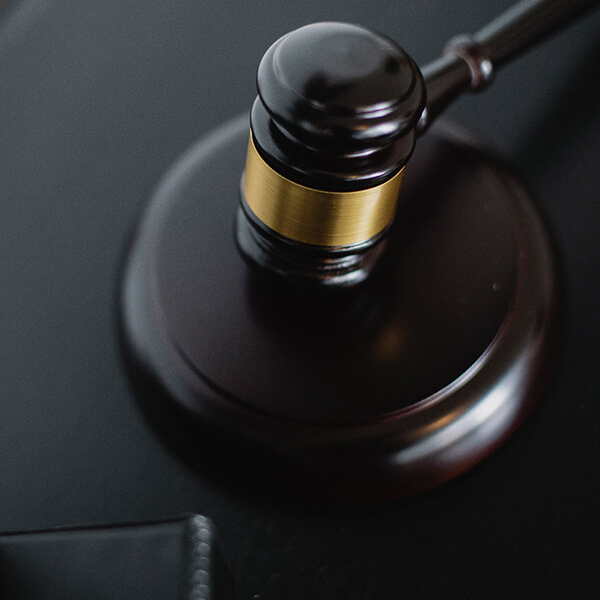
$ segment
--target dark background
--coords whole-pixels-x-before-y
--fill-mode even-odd
[[[506,1],[462,2],[455,0],[217,2],[140,0],[12,0],[0,18],[0,532],[80,524],[148,520],[194,511],[211,517],[221,533],[240,599],[370,598],[543,598],[587,597],[600,587],[598,567],[600,416],[599,202],[600,108],[597,79],[600,62],[600,14],[596,12],[502,71],[489,91],[460,101],[449,113],[505,155],[536,194],[552,228],[565,269],[568,304],[565,354],[550,392],[531,418],[501,450],[464,476],[422,496],[380,506],[353,508],[304,504],[246,488],[236,480],[214,478],[190,468],[155,434],[132,392],[119,350],[116,303],[120,263],[128,234],[152,190],[169,165],[199,137],[251,106],[254,96],[254,72],[264,50],[283,33],[314,20],[343,20],[371,26],[397,40],[421,66],[435,56],[453,33],[474,31],[510,4]]]

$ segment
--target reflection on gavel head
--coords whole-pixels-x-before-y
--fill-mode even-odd
[[[242,181],[241,205],[237,227],[238,243],[245,256],[256,264],[295,281],[333,286],[349,286],[364,280],[383,249],[386,232],[393,219],[405,166],[414,148],[417,124],[425,106],[425,87],[421,72],[410,57],[392,40],[364,27],[341,23],[318,23],[303,27],[284,36],[271,46],[260,63],[257,76],[258,96],[251,111],[251,131],[246,166]]]

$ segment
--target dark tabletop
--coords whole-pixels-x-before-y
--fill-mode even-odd
[[[333,0],[235,2],[132,0],[125,2],[89,0],[13,0],[0,18],[0,531],[159,519],[193,511],[212,517],[223,541],[240,599],[387,598],[543,598],[586,597],[600,586],[597,564],[600,523],[597,517],[600,457],[600,324],[598,268],[600,264],[600,106],[596,81],[600,62],[600,13],[595,13],[504,69],[488,92],[459,101],[449,115],[492,145],[511,162],[537,196],[553,232],[564,267],[568,303],[565,352],[549,394],[527,422],[498,452],[464,476],[422,496],[373,507],[320,506],[245,487],[244,482],[192,468],[157,434],[134,395],[119,351],[116,302],[122,256],[130,230],[162,174],[192,143],[228,119],[249,110],[255,94],[254,73],[263,51],[283,33],[312,21],[337,20],[362,23],[393,37],[421,65],[434,58],[453,33],[474,31],[510,4],[505,0],[471,3],[441,0],[352,2]]]

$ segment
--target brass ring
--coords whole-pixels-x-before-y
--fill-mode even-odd
[[[384,230],[394,216],[399,191],[404,173],[404,167],[389,180],[380,185],[362,190],[346,192],[324,191],[303,186],[284,177],[271,168],[260,156],[250,135],[246,166],[243,181],[243,190],[247,204],[258,219],[274,231],[289,239],[312,245],[330,247],[350,246],[365,242]]]

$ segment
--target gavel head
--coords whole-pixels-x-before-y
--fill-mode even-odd
[[[241,205],[237,221],[237,240],[243,255],[251,262],[273,273],[299,283],[340,287],[353,285],[365,280],[383,249],[386,232],[393,219],[404,169],[414,147],[416,126],[425,105],[425,88],[422,75],[412,59],[392,40],[364,27],[341,23],[316,23],[289,33],[271,46],[260,63],[257,76],[258,95],[251,112],[251,131],[246,165],[241,184]]]

